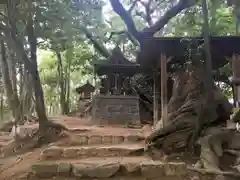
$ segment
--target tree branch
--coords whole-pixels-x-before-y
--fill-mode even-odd
[[[144,6],[146,15],[143,17],[145,19],[149,26],[152,26],[152,22],[151,13],[152,15],[151,5],[153,1],[154,0],[150,0],[147,2],[143,2],[145,1],[140,0],[140,3]]]
[[[136,27],[134,22],[130,14],[123,6],[119,1],[120,0],[110,0],[111,6],[112,4],[113,9],[121,18],[125,23],[129,32],[140,42],[141,40],[140,34]]]
[[[7,22],[9,20],[8,17],[1,12],[0,11],[0,16],[2,16]]]
[[[132,14],[131,13],[132,11],[136,5],[139,0],[135,0],[128,10],[128,13]]]
[[[197,0],[180,0],[178,4],[174,6],[165,13],[155,24],[148,28],[146,28],[142,31],[148,36],[152,36],[157,32],[163,28],[170,20],[183,10],[192,6],[196,4],[197,2]]]
[[[93,46],[97,49],[100,54],[107,58],[110,57],[111,53],[99,42],[98,41],[87,28],[82,26],[81,29],[85,34],[88,39],[92,42]]]
[[[138,43],[132,36],[128,31],[122,30],[123,31],[111,32],[109,37],[108,40],[111,40],[113,36],[118,35],[123,35],[123,34],[128,37],[131,42],[136,46],[140,45]]]
[[[127,32],[123,30],[121,31],[116,31],[118,32],[115,31],[111,32],[108,38],[108,40],[111,40],[114,35],[121,35],[126,33]]]

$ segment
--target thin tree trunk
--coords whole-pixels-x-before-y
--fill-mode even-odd
[[[67,87],[67,91],[66,102],[65,107],[66,113],[69,113],[70,111],[70,85],[71,79],[70,81],[71,73],[72,57],[72,49],[69,49],[67,53],[70,55],[66,57],[68,63],[67,70],[67,75],[66,79],[67,83],[66,81]]]
[[[0,107],[1,119],[1,123],[4,119],[4,104],[3,93],[2,88],[0,93],[1,93],[0,97],[1,95],[0,100]]]
[[[8,56],[9,60],[7,61],[8,63],[9,71],[10,75],[9,73],[11,79],[12,85],[13,90],[15,94],[19,94],[16,92],[18,92],[17,87],[17,80],[16,76],[17,78],[16,73],[17,75],[16,70],[16,66],[17,62],[14,55],[8,47]]]
[[[66,90],[66,86],[65,88],[66,83],[66,79],[64,84],[64,78],[65,80],[63,73],[63,69],[62,58],[60,52],[56,52],[57,57],[58,61],[58,69],[59,81],[60,93],[60,97],[61,113],[62,115],[66,114],[65,109],[65,104],[66,96],[65,98]]]

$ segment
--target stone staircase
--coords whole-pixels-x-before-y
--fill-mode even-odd
[[[52,179],[61,180],[66,179],[75,180],[79,179],[110,180],[155,180],[159,179],[164,180],[213,180],[212,176],[201,175],[190,171],[184,162],[170,162],[154,161],[143,155],[144,141],[144,137],[140,135],[91,135],[76,134],[71,140],[63,143],[55,143],[50,145],[41,151],[40,158],[38,162],[31,165],[31,172],[28,176],[28,179],[40,180],[41,179]]]

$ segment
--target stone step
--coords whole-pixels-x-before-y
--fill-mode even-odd
[[[41,159],[48,160],[59,159],[63,158],[72,159],[76,158],[97,157],[104,157],[125,156],[142,155],[143,153],[144,145],[145,144],[141,143],[129,144],[107,145],[97,145],[83,146],[63,147],[51,146],[45,149],[41,152]]]
[[[144,136],[138,135],[127,135],[123,136],[119,135],[118,136],[114,135],[88,135],[80,134],[76,134],[67,139],[59,141],[58,143],[54,143],[58,146],[75,146],[88,145],[107,144],[119,144],[124,142],[129,143],[129,142],[132,143],[143,141],[145,139]]]
[[[40,162],[31,166],[31,173],[32,177],[45,178],[55,178],[57,179],[65,177],[67,179],[71,178],[82,179],[121,179],[130,179],[132,178],[148,180],[156,180],[161,178],[161,180],[187,180],[194,179],[194,177],[198,177],[199,180],[207,180],[198,174],[189,171],[186,164],[182,162],[170,162],[154,161],[149,159],[145,157],[115,157],[113,158],[110,157],[106,158],[90,158],[72,161],[65,161],[61,160],[53,162],[50,161],[46,162]]]

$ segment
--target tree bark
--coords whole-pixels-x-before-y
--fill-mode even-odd
[[[102,56],[107,58],[111,56],[111,54],[105,47],[105,46],[98,41],[87,28],[82,26],[81,29],[85,34],[88,39],[90,40],[94,47]]]
[[[25,65],[27,69],[30,73],[32,77],[33,81],[33,85],[35,96],[35,100],[36,110],[39,120],[39,126],[40,136],[44,137],[48,120],[46,115],[44,98],[43,91],[40,79],[37,63],[37,39],[34,33],[34,30],[33,25],[34,27],[33,19],[33,15],[31,12],[32,16],[29,16],[28,18],[27,29],[28,40],[30,47],[31,60],[29,60],[24,51],[23,54],[25,54],[23,58]]]
[[[66,79],[64,78],[63,71],[63,67],[61,54],[60,52],[56,52],[58,63],[58,69],[57,67],[58,71],[59,79],[60,95],[60,100],[61,110],[61,114],[64,115],[66,114],[65,109],[65,104],[66,96],[65,98],[66,90],[65,86],[66,84]]]
[[[68,53],[71,53],[71,56],[67,58],[66,56],[67,63],[68,61],[67,68],[67,73],[66,77],[67,75],[66,80],[67,80],[66,85],[66,89],[67,91],[65,107],[66,114],[68,114],[70,111],[70,84],[71,78],[70,80],[71,76],[71,72],[72,58],[72,49],[70,49]]]
[[[8,102],[12,111],[13,116],[15,120],[15,126],[21,119],[20,103],[17,95],[13,90],[12,83],[11,81],[9,69],[6,57],[6,47],[2,40],[0,46],[1,52],[0,62],[1,64],[1,69],[3,80],[4,87],[7,97]]]
[[[0,88],[0,109],[1,123],[3,121],[4,117],[4,105],[3,90],[3,85],[1,80],[0,83],[1,81]]]
[[[142,39],[145,37],[153,37],[154,34],[160,30],[174,17],[183,10],[192,6],[196,4],[197,2],[197,0],[180,0],[177,5],[174,6],[170,9],[161,17],[156,22],[156,23],[149,27],[144,29],[143,31],[138,31],[135,24],[133,19],[130,14],[123,6],[119,1],[120,0],[110,0],[110,2],[114,11],[120,16],[126,25],[128,30],[132,35],[134,37],[141,43]]]

